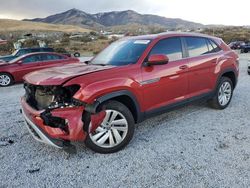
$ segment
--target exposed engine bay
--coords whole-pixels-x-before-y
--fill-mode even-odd
[[[80,106],[84,104],[83,103],[74,99],[73,100],[73,95],[79,90],[80,86],[76,85],[68,86],[70,87],[54,86],[37,86],[25,83],[24,86],[26,92],[25,95],[26,100],[29,105],[35,109],[38,110],[52,109],[66,107]]]
[[[44,125],[54,128],[58,128],[62,130],[66,135],[72,135],[76,138],[83,138],[83,132],[87,133],[89,127],[83,125],[89,125],[92,121],[91,128],[91,132],[95,130],[101,123],[105,116],[104,112],[99,112],[91,113],[89,108],[87,104],[83,102],[73,98],[74,94],[80,89],[80,86],[74,85],[66,87],[58,86],[41,86],[33,85],[26,83],[24,84],[25,92],[25,100],[30,106],[36,110],[42,111],[40,117],[43,121]],[[75,127],[76,124],[83,128],[78,130]]]

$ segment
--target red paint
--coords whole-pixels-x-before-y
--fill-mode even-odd
[[[213,37],[205,36],[207,38],[214,40],[220,47],[222,51],[215,53],[195,57],[185,58],[162,65],[142,66],[150,51],[159,40],[171,37],[196,36],[204,36],[204,35],[185,33],[170,33],[165,34],[134,37],[132,39],[144,39],[152,41],[136,63],[129,65],[117,67],[107,66],[108,67],[96,66],[70,66],[63,68],[56,68],[49,70],[32,73],[26,76],[25,80],[30,83],[37,85],[61,85],[68,86],[76,84],[81,86],[80,90],[73,97],[86,103],[91,104],[99,97],[115,91],[126,90],[130,91],[136,97],[139,106],[142,113],[147,111],[156,109],[163,106],[176,103],[195,96],[213,91],[215,88],[220,75],[224,71],[228,69],[234,70],[238,77],[239,67],[237,60],[238,56],[220,39]],[[54,114],[60,117],[64,117],[70,120],[70,135],[66,135],[60,130],[47,127],[45,128],[39,120],[34,119],[34,114],[40,113],[32,111],[25,102],[22,102],[23,108],[33,115],[29,116],[38,126],[43,128],[49,134],[53,137],[58,137],[73,140],[84,140],[86,133],[83,132],[79,114],[84,113],[82,109],[69,109],[65,111],[53,111]],[[95,120],[93,131],[103,118],[99,113],[96,120],[94,116],[91,117]],[[154,60],[168,60],[160,54],[157,56],[150,57]],[[146,81],[154,81],[149,83]]]
[[[169,58],[165,55],[159,54],[155,54],[157,55],[151,55],[148,60],[148,62],[153,63],[165,62],[166,64],[169,60]]]
[[[90,133],[92,133],[99,127],[106,115],[106,112],[104,111],[102,111],[96,114],[91,115],[91,126]]]
[[[35,110],[29,106],[26,102],[24,98],[21,98],[21,104],[23,108],[23,113],[27,114],[26,115],[33,123],[44,131],[51,137],[58,139],[70,140],[75,141],[80,141],[85,139],[86,135],[86,134],[83,130],[83,123],[81,120],[84,109],[83,107],[76,108],[58,109],[54,110],[52,113],[53,116],[60,117],[68,120],[68,122],[69,134],[59,128],[53,128],[45,125],[40,117],[40,114],[44,111],[39,111]]]

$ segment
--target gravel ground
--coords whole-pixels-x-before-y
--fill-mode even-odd
[[[250,54],[241,56],[241,75],[230,106],[224,111],[211,110],[204,102],[190,105],[148,120],[138,125],[133,139],[127,148],[117,153],[108,155],[97,154],[85,148],[83,144],[77,143],[78,154],[70,156],[62,151],[37,142],[29,135],[19,111],[19,99],[23,92],[22,85],[18,85],[7,88],[0,88],[0,105],[2,109],[0,116],[0,187],[193,187],[249,187],[250,183],[250,124],[249,120],[250,104],[249,96],[250,90],[250,77],[246,72],[247,59],[250,58]]]

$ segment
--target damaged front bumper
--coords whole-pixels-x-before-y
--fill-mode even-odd
[[[66,108],[59,108],[52,110],[48,112],[45,110],[35,110],[26,102],[25,97],[21,98],[22,113],[26,122],[28,130],[37,141],[48,144],[57,148],[63,149],[67,149],[70,145],[70,141],[84,141],[86,137],[86,133],[83,128],[83,123],[82,118],[84,107],[82,106],[78,107]]]

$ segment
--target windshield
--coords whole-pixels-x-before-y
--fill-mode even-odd
[[[18,57],[14,59],[13,59],[10,61],[6,63],[10,64],[15,63],[22,59],[24,56],[19,56],[21,57]]]
[[[147,47],[151,41],[149,40],[120,40],[118,41],[113,43],[96,56],[91,62],[90,64],[97,65],[110,65],[119,66],[131,64],[135,64],[138,60]]]

